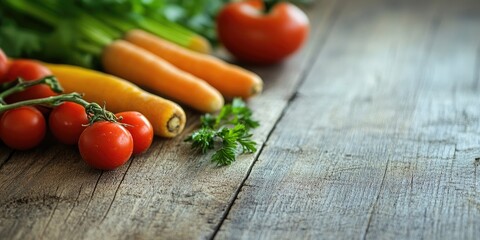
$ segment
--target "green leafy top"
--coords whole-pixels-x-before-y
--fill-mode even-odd
[[[114,40],[122,37],[125,32],[134,28],[139,28],[153,33],[183,46],[189,44],[194,32],[186,28],[192,26],[191,22],[199,14],[203,14],[206,10],[199,7],[213,6],[203,1],[144,0],[44,0],[40,1],[32,0],[3,0],[0,9],[0,47],[10,56],[14,58],[33,58],[50,62],[58,62],[92,68],[100,68],[100,56],[104,48]],[[200,26],[196,32],[201,34],[203,24],[196,24]],[[181,10],[175,14],[171,14],[176,7]],[[213,22],[209,22],[208,28],[213,29]],[[202,18],[194,21],[200,23]],[[208,18],[213,21],[213,15]],[[177,24],[181,22],[184,26]],[[220,3],[220,0],[213,1]]]

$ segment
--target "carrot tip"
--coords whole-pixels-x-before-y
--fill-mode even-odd
[[[213,101],[210,106],[211,111],[209,112],[215,112],[220,110],[224,105],[224,99],[225,98],[221,97],[217,100],[219,101]]]
[[[209,42],[204,38],[200,36],[193,36],[188,46],[188,48],[197,52],[203,53],[206,54],[210,54],[211,52],[211,46]]]
[[[253,77],[254,82],[251,89],[250,96],[253,96],[259,94],[263,91],[263,80],[259,77],[261,76],[255,75],[254,79]]]
[[[252,92],[252,96],[255,95],[260,94],[263,90],[263,85],[261,84],[257,84],[253,86],[252,90],[251,94]]]
[[[167,128],[169,132],[174,133],[178,133],[180,132],[182,127],[181,126],[181,121],[180,117],[176,114],[175,114],[168,120],[167,124]]]

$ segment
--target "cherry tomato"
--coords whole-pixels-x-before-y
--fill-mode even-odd
[[[14,149],[21,150],[25,150],[30,149],[40,144],[44,137],[46,132],[46,123],[45,119],[40,111],[33,107],[20,107],[18,108],[6,111],[2,116],[0,120],[0,137],[6,145]]]
[[[81,134],[84,130],[89,121],[84,107],[82,105],[72,102],[65,102],[52,110],[49,116],[49,124],[50,130],[55,138],[59,140],[62,143],[72,145],[78,143],[79,138]]]
[[[36,80],[53,74],[51,72],[49,69],[37,62],[32,60],[15,60],[12,61],[4,79],[7,82],[12,81],[19,77],[20,77],[27,81],[32,80]],[[4,100],[9,103],[16,102],[24,100],[40,98],[58,95],[51,90],[49,86],[43,84],[35,86],[29,88],[24,91],[13,94],[9,96]]]
[[[154,134],[152,125],[144,115],[138,112],[132,111],[117,113],[116,116],[120,118],[121,116],[120,122],[126,124],[125,127],[130,133],[132,136],[134,144],[133,154],[137,154],[141,153],[145,151],[149,148],[152,142]]]
[[[106,121],[99,121],[101,122],[96,122],[85,129],[80,136],[78,144],[80,153],[84,161],[89,165],[95,168],[103,170],[112,170],[122,165],[129,160],[133,151],[133,140],[131,135],[124,127],[119,124]]]
[[[7,71],[9,66],[9,62],[7,57],[3,51],[4,50],[0,49],[0,83],[1,83]]]
[[[293,4],[285,2],[278,3],[267,13],[263,13],[264,9],[264,5],[262,1],[256,0],[246,0],[248,1],[233,2],[226,5],[221,9],[217,17],[217,28],[219,40],[231,54],[242,61],[259,64],[269,64],[279,62],[295,52],[304,44],[309,32],[309,20],[305,13]]]

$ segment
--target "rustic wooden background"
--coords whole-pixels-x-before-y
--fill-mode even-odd
[[[260,143],[260,150],[255,154],[242,156],[230,167],[216,167],[209,162],[209,156],[196,155],[183,140],[198,124],[198,114],[190,113],[188,126],[183,135],[173,140],[156,139],[147,153],[136,157],[116,171],[102,172],[86,167],[75,148],[47,142],[40,149],[24,152],[12,151],[0,144],[0,239],[477,239],[480,235],[480,189],[477,170],[480,159],[480,1],[476,0],[319,0],[307,8],[313,27],[308,45],[286,63],[269,67],[248,67],[260,74],[266,82],[264,94],[248,102],[262,126],[255,131],[255,140]]]

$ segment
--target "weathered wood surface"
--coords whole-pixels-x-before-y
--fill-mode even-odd
[[[450,1],[342,0],[319,0],[308,10],[314,27],[309,44],[298,54],[283,64],[271,67],[252,67],[266,82],[265,93],[249,102],[262,126],[254,133],[262,148],[257,154],[243,156],[230,167],[218,168],[208,162],[209,157],[195,155],[182,140],[198,124],[198,114],[190,113],[185,134],[173,140],[156,139],[147,153],[136,157],[116,171],[104,172],[93,170],[84,165],[76,149],[48,142],[38,149],[26,152],[14,152],[0,144],[0,239],[301,239],[390,239],[474,239],[480,237],[480,200],[477,174],[480,152],[480,3],[474,0]]]
[[[367,0],[363,1],[341,1],[342,8],[329,36],[306,80],[269,139],[219,232],[216,236],[220,239],[476,239],[480,236],[480,201],[476,158],[480,156],[480,91],[478,87],[480,51],[480,1],[393,1]]]

